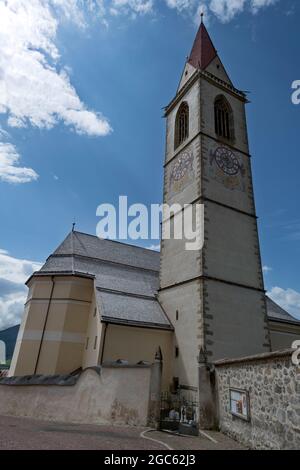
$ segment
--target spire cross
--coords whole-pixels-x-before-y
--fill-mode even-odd
[[[203,23],[204,13],[202,10],[201,15],[201,23]]]

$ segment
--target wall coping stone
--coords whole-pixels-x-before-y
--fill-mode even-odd
[[[216,361],[213,363],[216,368],[221,367],[225,367],[229,365],[236,365],[254,362],[262,362],[278,358],[282,358],[291,356],[294,351],[293,349],[283,349],[285,350],[280,350],[272,352],[264,353],[255,355],[236,358],[227,358],[220,360]]]
[[[38,385],[47,386],[51,385],[66,386],[74,386],[78,381],[81,375],[85,373],[86,371],[91,370],[100,376],[101,374],[101,369],[118,369],[134,369],[132,368],[141,369],[151,368],[152,364],[142,361],[136,364],[131,364],[121,361],[116,361],[114,362],[109,362],[105,363],[101,366],[97,366],[89,367],[83,370],[81,369],[70,374],[60,375],[32,375],[20,376],[6,377],[0,378],[0,386],[31,386]]]

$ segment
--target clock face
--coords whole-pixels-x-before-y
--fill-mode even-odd
[[[224,173],[228,175],[233,176],[237,175],[240,170],[240,165],[238,160],[234,154],[230,149],[224,147],[220,147],[216,149],[215,154],[215,159],[218,166]]]
[[[175,181],[180,181],[186,174],[190,169],[191,171],[193,166],[192,163],[192,156],[190,153],[186,152],[179,156],[179,157],[175,165],[174,166],[172,173],[172,179]]]

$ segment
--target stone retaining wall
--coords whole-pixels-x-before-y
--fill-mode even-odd
[[[215,363],[217,393],[219,410],[219,423],[221,430],[247,446],[257,449],[300,449],[300,368],[292,364],[292,351],[288,350],[275,353],[265,354],[234,360],[223,360]],[[250,418],[248,422],[232,415],[230,408],[230,388],[246,390],[249,394],[250,404]]]

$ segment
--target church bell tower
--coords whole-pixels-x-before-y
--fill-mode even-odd
[[[169,205],[180,204],[204,204],[204,247],[197,251],[186,251],[185,240],[162,240],[159,300],[175,329],[172,374],[174,384],[184,389],[196,391],[198,386],[197,363],[200,350],[204,351],[209,362],[219,359],[245,356],[270,351],[270,344],[258,233],[251,172],[251,156],[249,152],[245,108],[247,101],[246,95],[234,87],[219,57],[205,26],[202,21],[183,72],[176,95],[165,110],[166,124],[166,150],[164,180],[164,203]]]

